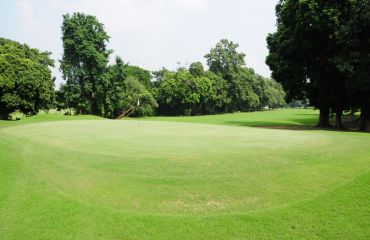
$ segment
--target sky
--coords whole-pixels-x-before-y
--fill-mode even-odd
[[[255,69],[258,74],[269,77],[271,73],[264,61],[268,52],[266,45],[266,35],[276,30],[275,22],[275,6],[278,0],[117,0],[0,0],[0,37],[11,39],[52,53],[51,57],[57,62],[52,74],[57,78],[56,85],[58,86],[63,82],[58,63],[62,55],[61,27],[63,14],[77,12],[82,12],[96,16],[104,25],[110,39],[108,47],[114,51],[111,60],[117,55],[130,64],[140,66],[152,71],[157,70],[163,67],[173,70],[179,67],[186,67],[191,63],[197,61],[205,62],[204,56],[220,40],[225,38],[239,44],[239,51],[246,53],[246,65]]]

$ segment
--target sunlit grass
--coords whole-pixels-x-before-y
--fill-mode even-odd
[[[125,121],[104,120],[91,116],[80,116],[40,115],[22,120],[9,122],[0,121],[0,239],[277,239],[367,239],[370,234],[370,186],[370,134],[352,132],[283,130],[248,127],[249,126],[294,126],[312,125],[316,123],[317,112],[310,110],[277,110],[272,112],[244,113],[198,117],[155,118]]]

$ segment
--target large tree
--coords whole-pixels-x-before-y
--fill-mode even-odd
[[[61,62],[61,69],[64,78],[67,82],[67,90],[71,89],[74,95],[78,94],[79,98],[73,98],[71,105],[78,113],[99,115],[103,114],[105,94],[106,79],[104,75],[108,62],[108,58],[111,52],[107,48],[107,44],[109,37],[105,31],[103,24],[98,21],[95,16],[86,15],[82,13],[75,13],[72,15],[67,14],[63,16],[62,33],[63,46],[64,50]]]
[[[51,76],[51,72],[49,67],[54,66],[54,62],[49,58],[50,52],[42,52],[39,50],[17,42],[2,38],[0,38],[0,115],[1,119],[8,119],[10,113],[16,110],[19,110],[26,114],[35,114],[41,109],[48,109],[52,106],[54,99],[54,81]]]
[[[369,129],[370,113],[370,0],[354,0],[347,3],[346,20],[337,33],[336,34],[336,38],[340,46],[340,53],[336,60],[339,64],[339,68],[348,76],[346,79],[346,86],[347,94],[349,94],[350,106],[354,108],[361,108],[360,129],[365,131]]]
[[[336,32],[346,19],[346,1],[330,1],[308,0],[304,1],[294,0],[281,0],[276,7],[277,23],[277,32],[268,36],[267,41],[270,52],[266,61],[272,71],[272,76],[285,87],[289,99],[300,99],[309,98],[311,104],[320,109],[320,117],[318,126],[325,127],[329,126],[329,117],[330,109],[336,112],[339,117],[346,106],[347,95],[345,89],[345,76],[339,68],[336,59],[339,50],[339,46],[335,37]]]
[[[205,55],[210,71],[225,79],[226,83],[225,87],[227,92],[227,96],[230,100],[226,102],[224,112],[231,112],[239,110],[244,111],[254,110],[258,105],[258,96],[253,92],[252,85],[253,85],[254,71],[245,67],[245,54],[237,51],[239,45],[231,41],[223,39],[217,43],[215,47],[211,49],[209,53]]]

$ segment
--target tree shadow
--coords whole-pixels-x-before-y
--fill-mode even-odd
[[[348,132],[358,132],[358,127],[353,123],[357,120],[353,120],[353,118],[345,119],[343,121],[344,129],[334,127],[330,128],[322,128],[316,126],[318,119],[318,114],[293,114],[298,115],[310,116],[306,118],[290,118],[286,119],[281,122],[275,121],[251,121],[246,119],[245,121],[235,120],[224,121],[225,124],[237,126],[252,127],[271,129],[292,130],[302,131],[305,130],[323,130],[327,131]],[[332,122],[333,126],[335,125],[335,122]]]
[[[271,128],[278,129],[286,129],[290,128],[295,129],[299,129],[314,128],[314,126],[306,125],[300,125],[298,122],[297,124],[291,123],[293,124],[285,123],[272,122],[266,121],[235,121],[231,120],[229,121],[224,121],[225,124],[238,126],[251,127]]]

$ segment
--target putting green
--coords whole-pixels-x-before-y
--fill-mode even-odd
[[[282,236],[320,238],[319,232],[325,238],[351,235],[359,237],[369,235],[369,229],[365,227],[369,222],[369,212],[358,212],[350,207],[352,203],[363,206],[370,193],[360,193],[359,197],[347,198],[346,193],[359,190],[353,184],[368,188],[370,164],[370,138],[368,134],[314,130],[300,131],[159,121],[144,121],[80,120],[44,122],[0,128],[0,170],[2,174],[0,188],[3,193],[0,197],[0,234],[6,238],[15,239],[30,236],[38,239],[51,237],[55,239],[79,238],[90,239],[114,239],[118,238],[151,239],[183,238],[184,234],[191,232],[188,238],[243,238],[252,237],[270,238],[287,228]],[[325,210],[346,208],[337,214],[339,218],[348,213],[348,223],[342,219],[333,220],[336,227],[331,231],[324,225],[318,226],[333,217]],[[303,228],[294,233],[289,215]],[[162,230],[167,226],[177,227],[172,230]],[[247,218],[250,223],[243,222],[240,218]],[[346,206],[334,206],[339,203]],[[212,227],[219,229],[212,232]]]

